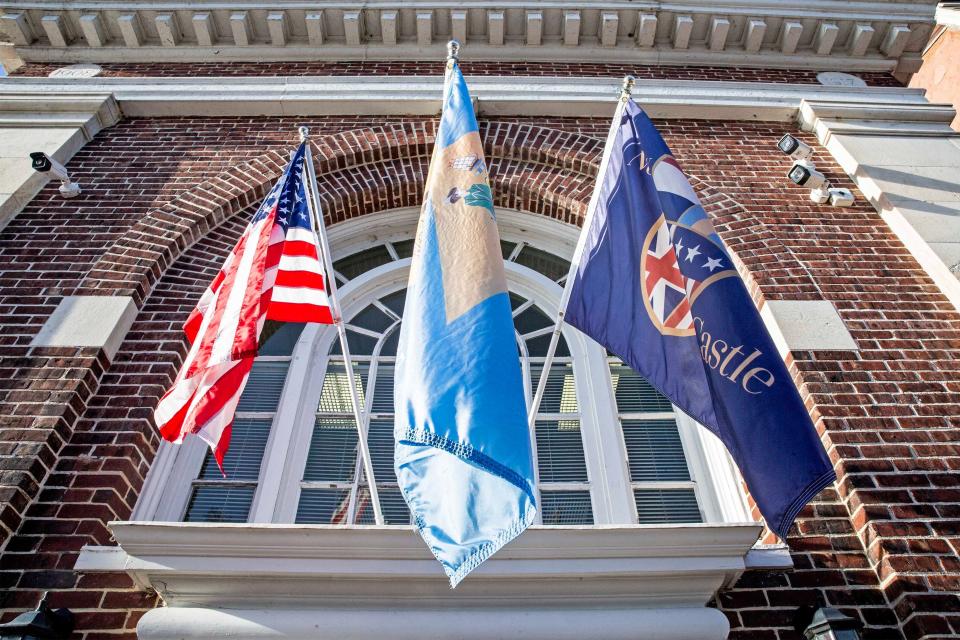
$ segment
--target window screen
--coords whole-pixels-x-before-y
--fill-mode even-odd
[[[639,523],[693,523],[703,521],[696,496],[696,486],[691,477],[672,406],[669,401],[638,374],[615,358],[610,358],[609,363],[611,380],[619,414],[619,419],[628,461],[630,476]]]
[[[296,517],[298,523],[350,524],[374,522],[373,511],[364,475],[343,360],[337,345],[332,347],[300,487],[301,495]],[[358,394],[364,407],[364,418],[382,512],[388,524],[409,524],[410,515],[403,500],[394,474],[393,401],[395,355],[405,291],[388,294],[355,315],[347,325],[349,335],[356,336],[357,350],[350,344]],[[571,360],[565,343],[560,345],[559,356],[551,368],[546,391],[533,433],[538,453],[537,466],[540,482],[543,522],[547,524],[589,524],[593,522],[589,479],[584,455],[579,410]],[[515,325],[522,365],[531,390],[541,375],[545,348],[540,346],[545,336],[548,341],[553,322],[528,301],[513,294]]]
[[[351,524],[371,524],[375,522],[374,511],[364,472],[344,360],[337,342],[332,349],[323,383],[305,467],[300,484],[300,497],[296,517],[296,523]],[[363,410],[364,426],[385,524],[410,524],[410,515],[399,489],[393,467],[394,448],[393,429],[393,388],[396,348],[405,291],[399,291],[385,296],[357,313],[347,325],[356,388]]]
[[[262,328],[258,359],[254,363],[246,386],[239,402],[232,430],[229,448],[224,458],[222,474],[211,452],[207,452],[198,475],[193,481],[183,520],[194,522],[246,522],[249,517],[267,441],[284,386],[292,352],[304,325],[269,321]]]

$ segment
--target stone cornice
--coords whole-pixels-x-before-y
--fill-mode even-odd
[[[688,525],[635,525],[572,527],[533,527],[485,563],[458,590],[451,592],[439,566],[412,528],[403,527],[246,524],[241,525],[117,522],[109,526],[121,549],[92,548],[84,550],[75,568],[80,571],[127,571],[143,586],[154,587],[169,606],[238,607],[272,605],[305,606],[359,598],[368,604],[395,602],[405,594],[416,592],[419,606],[467,605],[490,606],[522,602],[527,606],[554,606],[565,601],[572,607],[588,607],[605,604],[704,606],[719,586],[737,577],[746,567],[745,559],[761,529],[760,524]]]
[[[359,5],[328,0],[271,2],[239,0],[128,1],[87,1],[72,2],[0,0],[0,31],[24,60],[36,62],[280,60],[442,59],[444,41],[453,37],[464,42],[473,60],[580,61],[780,67],[802,66],[813,69],[914,71],[933,26],[936,3],[929,0],[906,2],[813,0],[801,4],[777,0],[743,0],[707,3],[690,1],[621,1],[432,0],[398,3],[387,0],[371,0]]]
[[[442,78],[436,77],[388,77],[121,78],[65,79],[11,77],[0,80],[0,113],[33,103],[60,103],[68,106],[75,98],[92,92],[112,94],[126,117],[249,115],[283,116],[340,115],[433,115],[439,113]],[[909,114],[936,111],[937,118],[945,118],[950,107],[931,107],[919,89],[665,80],[643,80],[638,83],[633,96],[654,117],[778,121],[795,121],[803,100],[845,105],[849,117],[860,112],[865,120],[875,119],[879,105],[890,105],[890,113]],[[616,99],[618,82],[612,79],[478,76],[467,78],[481,116],[538,115],[588,117],[609,117]]]
[[[118,122],[121,116],[119,105],[110,92],[96,92],[84,91],[70,92],[68,96],[51,97],[45,92],[22,91],[7,93],[0,87],[0,126],[18,128],[76,127],[82,130],[85,139],[89,141],[101,130]]]

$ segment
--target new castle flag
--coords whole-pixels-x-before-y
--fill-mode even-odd
[[[395,386],[395,469],[401,490],[423,538],[442,565],[452,586],[532,523],[536,511],[531,448],[525,413],[525,399],[493,203],[477,125],[467,87],[456,63],[451,60],[444,91],[443,107],[417,232],[396,363]]]
[[[736,462],[768,526],[784,539],[799,510],[836,476],[796,388],[722,242],[681,169],[647,115],[629,98],[620,110],[608,143],[608,158],[593,201],[595,209],[584,230],[564,319],[608,348],[664,393],[675,405],[715,433],[723,441]]]
[[[332,316],[306,199],[303,177],[305,145],[301,143],[284,173],[261,205],[222,268],[189,317],[184,328],[191,347],[173,385],[160,401],[155,411],[155,419],[164,439],[178,443],[189,433],[194,433],[208,443],[221,467],[228,447],[235,410],[247,381],[256,354],[259,337],[265,320],[332,323]]]

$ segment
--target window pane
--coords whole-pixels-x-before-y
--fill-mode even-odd
[[[510,256],[514,249],[517,244],[512,242],[501,240],[500,242],[503,258],[506,259]]]
[[[350,490],[346,489],[302,489],[295,522],[299,524],[346,524],[348,513]]]
[[[410,512],[402,496],[400,489],[396,487],[383,487],[378,485],[378,493],[385,524],[394,525],[408,525],[412,522]],[[363,508],[357,513],[356,524],[375,524],[375,515],[371,505],[366,500],[369,494],[367,487],[361,487],[359,494],[361,496]]]
[[[693,489],[635,489],[634,494],[636,502],[639,523],[643,524],[670,523],[700,523],[702,519]]]
[[[676,422],[671,419],[646,421],[632,420],[622,420],[622,426],[632,481],[684,481],[691,480]]]
[[[259,420],[236,418],[233,424],[229,447],[223,462],[224,474],[221,473],[211,451],[207,451],[198,479],[240,481],[258,481],[260,468],[271,425],[271,420]]]
[[[593,525],[593,520],[591,500],[589,491],[542,491],[540,508],[543,525]]]
[[[562,258],[526,244],[523,248],[516,259],[515,262],[539,272],[552,280],[557,280],[567,275],[569,269],[570,263]]]
[[[378,246],[370,248],[343,258],[334,263],[334,269],[349,280],[354,278],[363,273],[381,265],[389,263],[392,259],[383,244]]]
[[[400,328],[398,325],[391,333],[389,337],[385,340],[380,352],[380,356],[391,357],[396,357],[400,332]]]
[[[398,317],[402,317],[407,293],[406,289],[403,289],[390,294],[384,297],[380,300],[385,306],[395,313]]]
[[[353,413],[351,396],[345,369],[342,362],[331,362],[324,379],[318,411],[324,413]],[[354,379],[359,401],[363,407],[364,399],[364,388],[366,387],[369,365],[354,363]]]
[[[372,355],[378,340],[374,338],[354,331],[348,326],[346,329],[348,346],[352,356],[363,355]],[[339,337],[335,337],[331,351],[331,355],[342,355],[342,351],[339,339]]]
[[[392,418],[388,419],[371,420],[368,433],[368,444],[371,454],[373,465],[373,472],[378,484],[386,482],[391,483],[397,482],[394,469],[394,437],[393,433],[394,423]]]
[[[246,522],[248,517],[254,493],[255,487],[250,485],[240,485],[236,486],[199,486],[195,487],[184,518],[184,522],[233,522],[237,523]]]
[[[275,412],[283,389],[289,362],[255,361],[246,386],[237,407],[237,412]]]
[[[541,329],[553,326],[554,322],[545,314],[534,305],[532,305],[526,309],[514,318],[515,327],[518,333],[522,335]]]
[[[556,363],[552,365],[538,412],[543,413],[577,413],[578,407],[572,364],[566,363]],[[542,370],[542,365],[534,364],[531,368],[531,381],[532,385],[531,396],[536,392]]]
[[[641,376],[624,364],[611,364],[611,378],[616,398],[618,408],[620,412],[672,412],[673,408],[669,401],[657,391]]]
[[[336,482],[352,482],[357,461],[357,448],[358,438],[356,425],[353,418],[321,417],[317,416],[303,477],[303,481]]]
[[[286,323],[270,320],[266,320],[260,338],[260,344],[258,348],[258,356],[290,356],[306,324],[300,323]]]
[[[397,254],[400,259],[412,257],[414,241],[412,240],[402,240],[404,241],[393,242],[392,244]]]
[[[537,337],[526,340],[527,349],[530,357],[546,357],[552,334],[548,333]],[[564,338],[561,334],[558,340],[555,357],[569,357],[570,353]]]
[[[579,421],[574,420],[538,420],[535,425],[539,476],[541,482],[584,482],[588,480]]]
[[[358,327],[377,333],[381,333],[393,324],[395,320],[387,315],[375,305],[369,305],[357,314],[350,320],[349,324]]]
[[[372,413],[393,413],[394,409],[394,401],[393,397],[394,387],[394,365],[390,363],[379,363],[377,368],[376,381],[371,409]]]

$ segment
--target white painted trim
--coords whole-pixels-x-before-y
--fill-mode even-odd
[[[193,78],[114,78],[98,76],[90,79],[10,77],[0,79],[0,114],[16,105],[53,105],[61,111],[93,92],[113,95],[127,117],[242,115],[435,115],[439,113],[442,76],[430,77],[417,76],[349,77],[243,77]],[[803,102],[827,102],[846,108],[845,117],[871,121],[896,119],[932,111],[921,89],[895,87],[847,87],[766,83],[642,79],[637,83],[633,97],[655,118],[699,118],[790,122],[795,120]],[[620,81],[614,78],[588,78],[471,76],[467,78],[481,116],[535,115],[609,117],[616,103]],[[936,107],[936,119],[946,118],[948,107]],[[888,106],[881,114],[876,105]]]
[[[155,588],[169,608],[198,607],[209,609],[308,609],[321,616],[358,607],[369,610],[421,607],[434,610],[486,609],[492,613],[506,605],[534,613],[544,608],[576,611],[619,606],[651,610],[677,607],[702,608],[720,586],[736,578],[746,567],[745,559],[762,529],[758,524],[704,525],[635,525],[576,527],[532,527],[480,567],[460,588],[450,591],[438,564],[411,527],[367,526],[228,525],[167,523],[115,522],[108,526],[122,550],[107,552],[100,548],[85,548],[74,568],[82,572],[115,571],[121,567],[141,584]],[[352,616],[354,628],[363,629],[365,615]]]
[[[581,640],[599,631],[606,640],[635,640],[638,629],[656,630],[655,635],[645,635],[656,640],[726,640],[730,623],[720,611],[710,608],[672,608],[640,609],[614,606],[601,609],[574,608],[534,610],[509,606],[455,609],[434,609],[411,604],[400,607],[369,606],[341,609],[232,609],[162,608],[149,611],[137,624],[137,635],[142,640],[230,640],[264,638],[292,640],[324,640],[361,639],[422,640],[426,638],[456,638],[460,640]]]

